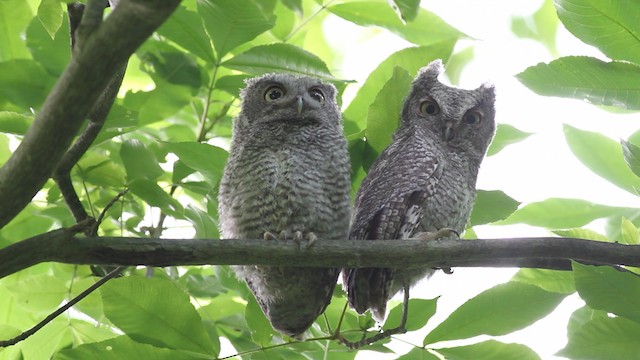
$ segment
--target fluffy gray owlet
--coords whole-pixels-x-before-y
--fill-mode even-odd
[[[485,84],[474,90],[466,90],[448,86],[439,82],[438,77],[444,69],[440,60],[436,60],[420,70],[404,103],[400,122],[392,142],[371,167],[356,196],[350,239],[358,240],[401,239],[413,237],[422,232],[435,232],[445,227],[463,233],[475,199],[477,174],[482,160],[495,131],[494,110],[495,92],[493,86]],[[369,308],[377,320],[382,321],[385,316],[387,301],[405,286],[411,286],[419,280],[432,274],[435,270],[422,268],[414,269],[362,268],[363,269],[344,269],[343,278],[350,304],[357,312],[363,313]]]
[[[350,210],[350,160],[342,128],[341,115],[336,102],[336,88],[315,78],[285,74],[269,74],[248,81],[242,93],[241,113],[234,121],[231,149],[219,190],[219,221],[222,237],[232,239],[254,239],[276,237],[297,240],[317,241],[344,240],[348,237]],[[329,304],[339,272],[337,268],[314,268],[247,266],[233,266],[237,276],[245,280],[265,314],[275,329],[290,336],[297,336],[308,329]]]

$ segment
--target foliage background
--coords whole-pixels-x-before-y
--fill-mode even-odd
[[[131,59],[123,87],[100,136],[75,169],[72,177],[86,208],[98,214],[119,191],[128,188],[130,193],[110,211],[99,232],[105,235],[217,238],[216,188],[226,156],[232,118],[238,111],[237,94],[244,78],[272,71],[290,71],[323,77],[344,90],[343,109],[352,158],[354,193],[378,152],[389,142],[401,101],[416,70],[436,57],[445,59],[450,82],[476,87],[480,81],[494,81],[499,89],[498,120],[501,125],[480,177],[478,202],[465,236],[554,234],[638,244],[637,188],[640,135],[632,132],[615,134],[630,141],[611,139],[612,129],[637,129],[637,115],[621,112],[640,108],[640,71],[638,67],[638,11],[631,0],[605,5],[595,1],[579,0],[536,3],[514,18],[497,6],[484,18],[464,17],[458,30],[438,16],[463,12],[480,15],[489,2],[461,2],[465,7],[434,2],[418,12],[415,1],[394,1],[403,11],[396,13],[386,1],[350,1],[268,0],[187,1]],[[354,358],[358,353],[326,339],[337,324],[344,302],[344,294],[338,289],[325,318],[320,317],[310,332],[311,341],[277,346],[287,341],[273,331],[245,287],[224,267],[190,267],[148,270],[132,268],[125,277],[110,282],[29,339],[0,352],[0,359],[169,358],[206,358],[238,352],[269,348],[247,354],[245,358]],[[410,334],[397,337],[413,345],[377,344],[370,348],[394,359],[500,359],[549,357],[499,337],[520,330],[547,316],[567,297],[586,302],[565,321],[568,340],[559,354],[571,359],[632,359],[639,351],[637,342],[640,286],[635,275],[577,264],[572,273],[522,269],[509,281],[467,300],[446,295],[481,278],[512,276],[485,270],[457,271],[453,277],[439,276],[411,301]],[[7,160],[70,57],[65,8],[59,0],[4,0],[0,2],[0,21],[7,30],[0,33],[0,165]],[[0,338],[11,338],[96,281],[87,266],[42,264],[0,280]],[[75,222],[51,180],[25,210],[0,231],[0,247]],[[347,312],[342,332],[358,340],[363,331],[376,332],[372,318]],[[597,47],[586,52],[599,58],[560,57],[579,40]],[[515,83],[515,78],[539,94],[574,98],[608,106],[604,110],[570,100],[537,97]],[[493,19],[512,28],[505,38],[483,31]],[[589,193],[575,191],[591,171],[602,178]],[[393,309],[385,328],[399,321],[399,308]],[[519,42],[503,42],[507,36],[524,39]],[[169,229],[157,226],[164,215]],[[567,148],[551,145],[560,138]],[[575,122],[592,127],[585,132]]]

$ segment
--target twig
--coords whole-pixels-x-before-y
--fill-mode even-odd
[[[59,308],[33,327],[17,336],[11,339],[0,341],[0,347],[6,347],[14,345],[26,339],[34,334],[43,327],[87,296],[108,281],[119,274],[121,268],[116,268],[104,277],[100,278],[98,281],[64,305]]]

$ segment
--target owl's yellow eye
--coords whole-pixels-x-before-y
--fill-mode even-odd
[[[265,91],[264,97],[266,101],[275,101],[279,99],[284,96],[285,92],[285,91],[282,87],[275,85],[270,87]]]
[[[466,123],[473,125],[473,124],[477,124],[481,122],[482,117],[480,113],[476,111],[470,111],[465,114],[463,118]]]
[[[431,115],[437,115],[440,111],[440,109],[437,103],[433,100],[429,99],[421,103],[420,107],[420,111],[422,114]]]
[[[309,90],[309,95],[315,100],[320,103],[323,104],[325,100],[325,97],[323,93],[320,89],[316,88]]]

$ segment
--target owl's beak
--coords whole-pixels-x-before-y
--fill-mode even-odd
[[[296,97],[296,109],[298,114],[301,114],[303,109],[304,104],[303,97],[299,95],[299,96]]]
[[[446,141],[450,141],[454,139],[455,137],[455,131],[453,128],[453,124],[448,122],[447,122],[443,130],[443,139]]]

